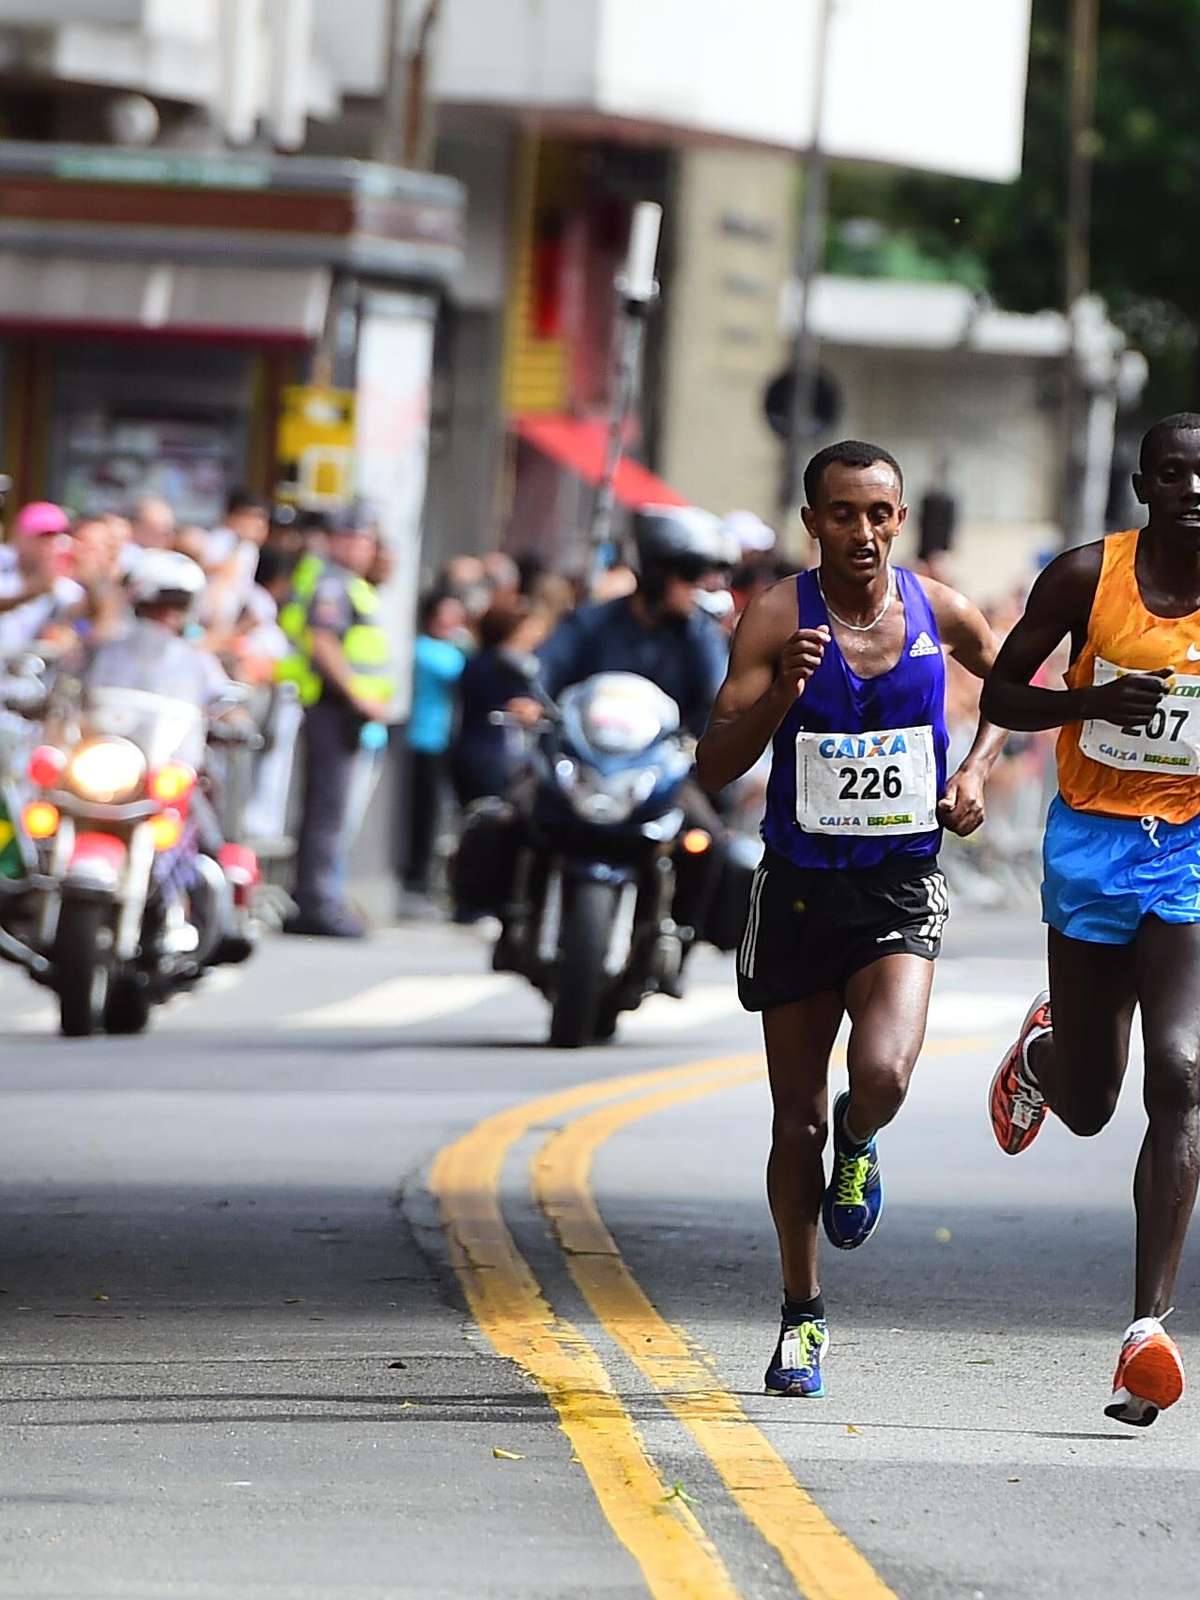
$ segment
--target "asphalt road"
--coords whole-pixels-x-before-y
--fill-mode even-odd
[[[727,965],[700,962],[691,999],[630,1020],[614,1048],[567,1054],[543,1047],[541,1004],[513,980],[492,978],[473,937],[430,927],[391,933],[361,947],[278,940],[249,967],[175,1006],[144,1040],[60,1041],[41,996],[16,973],[0,974],[0,1595],[75,1600],[97,1597],[638,1597],[956,1600],[1198,1593],[1198,1431],[1190,1398],[1144,1434],[1108,1424],[1101,1411],[1127,1310],[1132,1227],[1127,1194],[1140,1127],[1135,1069],[1118,1120],[1102,1139],[1081,1145],[1053,1126],[1019,1163],[993,1149],[982,1106],[993,1065],[1040,976],[1040,933],[1028,919],[960,917],[941,965],[930,1042],[909,1106],[882,1146],[890,1209],[866,1250],[827,1262],[833,1341],[826,1401],[781,1403],[759,1392],[775,1329],[778,1277],[761,1180],[768,1114],[753,1025],[733,1009]],[[1184,1266],[1175,1331],[1188,1355],[1199,1296],[1194,1252]]]

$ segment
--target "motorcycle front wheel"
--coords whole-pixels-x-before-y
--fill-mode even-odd
[[[110,1034],[134,1035],[144,1031],[149,1023],[151,1004],[148,989],[133,976],[125,975],[113,980],[109,986],[103,1009],[103,1020],[105,1031]]]
[[[552,1047],[570,1049],[586,1046],[596,1039],[602,1002],[608,981],[604,968],[619,892],[615,885],[585,881],[575,884],[568,897],[561,930],[556,995],[553,1006],[549,1042]]]
[[[66,900],[61,907],[55,945],[54,959],[60,1007],[60,1032],[67,1037],[88,1037],[101,1025],[108,988],[108,907],[99,900]]]

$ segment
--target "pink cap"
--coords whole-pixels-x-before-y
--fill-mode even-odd
[[[19,535],[59,534],[70,529],[70,519],[61,507],[51,502],[40,501],[26,504],[17,516],[14,525],[14,532]]]

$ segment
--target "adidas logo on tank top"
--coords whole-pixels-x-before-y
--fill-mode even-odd
[[[921,631],[908,652],[910,658],[926,657],[940,654],[940,648],[931,638],[926,631]]]

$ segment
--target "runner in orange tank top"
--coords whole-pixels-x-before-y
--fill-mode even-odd
[[[1049,991],[1037,997],[992,1084],[990,1110],[994,1134],[1006,1154],[1019,1154],[1032,1143],[1049,1109],[1079,1136],[1096,1135],[1113,1115],[1124,1076],[1134,1008],[1141,1006],[1148,1125],[1134,1180],[1137,1233],[1134,1319],[1124,1335],[1107,1416],[1145,1427],[1184,1392],[1179,1350],[1164,1329],[1200,1175],[1200,414],[1187,412],[1158,421],[1144,437],[1134,489],[1149,512],[1148,526],[1067,551],[1035,583],[1025,613],[1003,646],[985,690],[982,711],[991,722],[1022,732],[1061,727],[1058,745],[1059,796],[1052,802],[1044,841],[1043,919],[1048,923]],[[1068,634],[1072,656],[1065,692],[1032,687],[1033,675]]]

